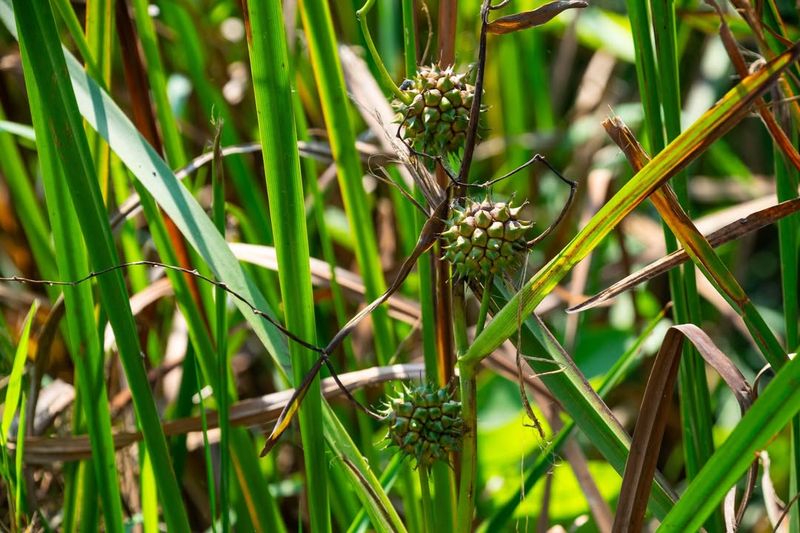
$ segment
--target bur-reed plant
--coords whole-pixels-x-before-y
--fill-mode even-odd
[[[270,531],[309,527],[312,531],[499,530],[553,524],[611,529],[604,516],[620,497],[618,476],[629,475],[632,425],[615,406],[635,406],[650,363],[632,369],[634,354],[652,352],[668,322],[661,304],[672,300],[671,320],[698,325],[749,378],[768,362],[774,377],[740,421],[731,421],[724,407],[730,398],[709,379],[701,359],[688,348],[679,379],[680,407],[680,437],[668,432],[661,446],[668,458],[637,488],[649,496],[647,516],[617,516],[616,525],[650,519],[668,529],[722,531],[722,500],[751,464],[755,451],[770,449],[779,496],[789,502],[797,487],[796,371],[797,317],[797,150],[795,21],[771,2],[763,11],[735,1],[742,18],[688,4],[629,2],[624,13],[576,2],[443,1],[431,8],[421,3],[233,2],[89,2],[85,13],[66,2],[1,0],[0,15],[11,36],[20,36],[21,67],[1,79],[0,104],[12,128],[0,128],[0,173],[14,203],[0,256],[3,282],[2,359],[10,374],[3,417],[3,477],[11,529],[37,524],[74,529],[123,529],[140,520],[145,530],[213,528]],[[462,72],[476,90],[465,144],[447,157],[408,150],[389,107],[423,65]],[[775,244],[766,238],[749,248],[703,237],[701,215],[712,211],[701,185],[708,182],[720,198],[725,185],[750,194],[758,183],[773,184],[784,206]],[[661,217],[667,252],[681,245],[692,262],[670,271],[668,291],[654,283],[566,325],[562,310],[654,258],[637,228]],[[515,259],[484,270],[458,267],[458,249],[494,252],[459,211],[474,204],[486,200],[488,216],[505,218],[502,204],[523,205],[519,220],[532,221]],[[88,434],[88,442],[64,434],[63,416],[45,441],[33,421],[57,371],[41,359],[21,365],[37,344],[68,355],[75,393],[73,432]],[[632,125],[653,157],[630,177],[599,127],[608,102]],[[369,387],[332,406],[324,396],[337,389],[326,374],[359,389],[396,375],[409,380],[411,415],[374,413],[393,387]],[[438,386],[450,411],[460,401],[464,438],[443,446],[436,439]],[[690,49],[709,60],[731,61],[739,79],[698,77]],[[750,500],[743,528],[780,503],[766,488]],[[127,214],[117,235],[107,221],[136,192],[144,215]],[[67,306],[65,326],[50,341],[32,322],[56,323],[59,294]],[[199,162],[181,183],[174,170],[210,146],[209,167]],[[745,141],[740,126],[754,110],[767,128]],[[260,156],[226,155],[245,139],[259,140]],[[748,69],[735,50],[749,45],[765,58]],[[141,437],[139,472],[119,461]],[[191,449],[181,435],[190,427],[203,428],[203,444]],[[388,419],[411,428],[385,447]],[[771,280],[741,266],[749,263],[781,269]],[[63,492],[41,484],[41,473],[65,479]],[[28,397],[16,430],[8,433],[18,399]],[[371,74],[348,47],[362,42]],[[31,376],[30,394],[16,389],[25,368]],[[752,167],[776,177],[729,176]],[[559,176],[578,181],[577,193],[563,191]],[[574,270],[589,256],[593,265],[585,279]],[[269,265],[272,272],[241,266],[241,259]],[[16,45],[4,34],[2,51],[13,58]],[[20,136],[32,118],[36,144]],[[619,177],[607,191],[598,189],[602,176]],[[174,338],[190,344],[173,360]],[[66,283],[12,285],[23,278]],[[155,294],[164,275],[172,293]],[[22,318],[35,297],[41,310]],[[108,321],[115,343],[102,342]],[[394,453],[397,447],[411,451],[416,461]],[[580,480],[570,486],[567,462]],[[744,218],[745,234],[760,224]],[[426,372],[406,361],[419,356]],[[745,205],[745,216],[764,208]],[[139,298],[158,303],[139,309]],[[125,380],[113,370],[120,360]]]

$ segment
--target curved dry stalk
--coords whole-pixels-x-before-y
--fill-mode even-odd
[[[25,449],[25,460],[27,464],[50,464],[57,461],[76,461],[90,458],[92,451],[87,435],[76,435],[75,436],[52,438],[34,437],[26,436]],[[250,427],[266,424],[276,420],[278,414],[290,399],[294,390],[289,389],[256,398],[241,400],[230,407],[230,424]],[[424,364],[399,364],[383,367],[374,367],[344,374],[339,377],[343,385],[350,389],[359,389],[394,380],[408,380],[424,378]],[[199,416],[165,422],[162,425],[166,435],[170,436],[203,430]],[[120,431],[114,434],[114,443],[117,450],[124,448],[141,440],[141,432]],[[328,399],[338,398],[344,394],[332,377],[323,379],[321,383],[323,395]],[[216,428],[218,423],[217,412],[208,412],[207,417],[208,429]]]
[[[330,146],[326,143],[315,141],[309,141],[297,140],[299,154],[304,157],[327,163],[333,163],[333,156]],[[115,228],[123,222],[139,213],[140,207],[140,197],[134,193],[125,200],[119,208],[110,218],[110,227]],[[377,159],[381,162],[381,167],[387,164],[394,158],[389,152],[378,150],[374,145],[361,141],[356,141],[356,148],[363,163],[370,163]],[[208,151],[196,157],[184,166],[174,172],[176,178],[181,181],[212,161],[214,156],[213,151]],[[223,158],[235,155],[258,153],[262,151],[261,142],[249,142],[221,148]]]
[[[684,249],[680,249],[653,262],[641,269],[618,281],[606,289],[582,302],[567,309],[567,313],[577,313],[603,305],[607,305],[613,298],[689,260],[689,256]],[[779,220],[800,210],[800,199],[794,199],[785,201],[773,206],[760,210],[727,225],[705,236],[711,246],[716,247],[775,223]]]
[[[679,363],[685,340],[689,340],[707,363],[715,369],[734,395],[743,415],[753,402],[753,392],[748,382],[733,363],[700,328],[692,324],[674,325],[668,330],[654,363],[642,402],[624,475],[613,532],[638,531],[642,529],[647,503],[659,453],[658,452],[665,429]],[[740,506],[740,513],[745,508],[751,491],[747,490]],[[748,477],[748,485],[754,484],[756,471],[751,467]],[[757,470],[757,459],[753,464]]]

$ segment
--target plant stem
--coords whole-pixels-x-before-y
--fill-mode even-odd
[[[414,20],[414,0],[402,0],[403,35],[404,47],[405,76],[410,79],[416,72],[417,68],[416,49],[416,34]]]
[[[436,531],[435,524],[433,518],[432,500],[430,490],[428,475],[428,468],[423,465],[419,465],[417,469],[419,475],[419,479],[421,491],[421,499],[423,518],[423,528],[424,533],[431,533]]]
[[[373,41],[366,16],[375,4],[375,0],[367,0],[363,6],[356,12],[356,16],[360,24],[367,47],[378,69],[380,80],[385,89],[391,90],[397,98],[407,104],[411,103],[411,98],[397,87],[379,54]]]
[[[312,342],[315,337],[314,299],[311,289],[308,236],[291,90],[289,60],[280,3],[252,1],[245,3],[250,30],[248,40],[263,153],[271,219],[280,222],[274,225],[275,248],[279,267],[279,278],[287,329]],[[309,500],[308,506],[312,531],[328,532],[331,527],[321,394],[318,375],[314,380],[299,411],[299,417],[306,473],[306,489]],[[296,343],[289,343],[294,383],[299,384],[316,360],[316,354]]]
[[[302,19],[308,41],[309,52],[325,120],[329,124],[330,142],[338,172],[338,178],[346,212],[355,243],[356,258],[364,280],[366,298],[371,301],[376,299],[387,289],[380,262],[380,257],[369,209],[369,199],[363,188],[363,174],[355,145],[355,137],[349,113],[349,103],[342,70],[336,51],[336,40],[328,3],[321,0],[300,0],[299,5]],[[387,364],[395,349],[393,328],[384,305],[373,311],[372,317],[377,361],[382,365]]]
[[[229,404],[230,399],[228,379],[227,305],[227,294],[222,287],[215,287],[215,314],[218,382],[221,389],[215,394],[218,403],[220,438],[220,479],[219,486],[222,529],[223,533],[227,533],[230,529],[230,490],[229,485],[230,475],[230,464],[229,445],[230,441]],[[212,208],[213,222],[224,239],[226,234],[225,213],[225,188],[223,166],[220,142],[220,135],[223,124],[218,123],[214,139],[214,161],[212,167]]]
[[[486,279],[480,305],[478,319],[477,318],[475,337],[483,331],[488,313],[491,300],[492,289],[494,282],[494,276],[490,273]]]
[[[457,526],[456,531],[460,533],[467,533],[471,531],[475,500],[475,484],[477,465],[477,389],[476,381],[477,366],[465,361],[459,365],[460,373],[460,389],[465,433],[462,441],[461,458],[461,474],[457,512]]]

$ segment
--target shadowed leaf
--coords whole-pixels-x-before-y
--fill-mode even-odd
[[[717,371],[734,394],[743,413],[749,408],[751,400],[751,389],[746,380],[725,354],[721,352],[704,332],[692,324],[675,325],[668,330],[652,368],[639,412],[621,489],[613,532],[642,531],[644,517],[661,444],[668,417],[684,340],[688,339],[693,344],[705,361]]]

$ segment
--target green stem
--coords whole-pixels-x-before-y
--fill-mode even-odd
[[[456,352],[458,355],[465,353],[468,348],[468,343],[466,319],[465,284],[461,281],[454,281],[452,293],[453,301],[453,308],[452,313],[454,337]]]
[[[402,0],[403,39],[404,43],[404,52],[405,74],[408,79],[415,74],[417,69],[416,48],[416,34],[414,20],[414,0]]]
[[[273,229],[287,329],[313,343],[315,338],[315,318],[309,261],[309,248],[295,122],[291,92],[289,60],[280,3],[249,0],[244,6],[249,28],[248,41],[260,137],[263,145],[264,163],[271,219],[278,222]],[[328,461],[325,450],[321,394],[318,375],[311,384],[299,412],[299,418],[305,463],[308,506],[312,531],[331,531],[331,521],[327,479]],[[316,354],[296,343],[291,343],[289,347],[292,358],[293,382],[299,385],[316,360]]]
[[[355,137],[349,113],[349,100],[345,88],[343,72],[336,51],[336,39],[328,3],[321,0],[301,0],[299,4],[301,16],[308,41],[309,54],[326,124],[333,125],[329,130],[331,146],[338,172],[338,178],[350,229],[353,233],[357,261],[363,277],[368,301],[374,300],[385,291],[386,285],[380,263],[378,248],[369,208],[369,198],[364,191],[362,179],[363,175],[358,154],[355,148]],[[394,339],[395,335],[385,307],[379,307],[372,313],[377,362],[385,365],[395,350]]]
[[[219,489],[222,532],[227,533],[230,529],[230,463],[229,446],[230,440],[229,407],[228,361],[227,322],[226,311],[227,294],[223,288],[215,287],[215,310],[218,383],[221,389],[215,394],[218,403],[220,438],[220,474]],[[220,143],[220,134],[222,126],[220,122],[214,140],[214,162],[212,168],[212,209],[213,221],[223,238],[225,238],[225,189],[222,159]]]
[[[494,280],[494,276],[490,274],[486,279],[480,305],[475,334],[477,336],[483,331],[488,313],[491,300],[491,296]]]
[[[428,477],[428,468],[423,465],[419,465],[417,469],[419,475],[419,479],[421,491],[421,500],[423,516],[423,531],[426,533],[430,533],[436,531],[433,516],[432,502]]]
[[[457,512],[457,526],[456,531],[460,533],[467,533],[471,531],[475,504],[475,483],[477,466],[477,386],[476,381],[477,365],[462,360],[459,366],[460,372],[460,385],[462,408],[462,414],[465,425],[465,434],[462,442],[461,459],[461,476]]]
[[[375,0],[366,0],[365,4],[356,12],[356,16],[361,26],[367,47],[378,69],[380,80],[384,87],[391,90],[397,98],[407,104],[411,103],[411,98],[402,91],[398,87],[393,80],[379,54],[373,41],[366,16],[375,4]]]
[[[211,529],[213,533],[217,533],[216,522],[217,524],[217,515],[216,494],[214,478],[214,471],[210,443],[208,437],[208,426],[206,413],[207,413],[202,391],[202,382],[196,381],[196,393],[199,399],[200,414],[203,442],[203,456],[205,461],[207,482],[209,495],[209,508],[211,515]],[[193,357],[196,375],[201,374],[197,359]]]

